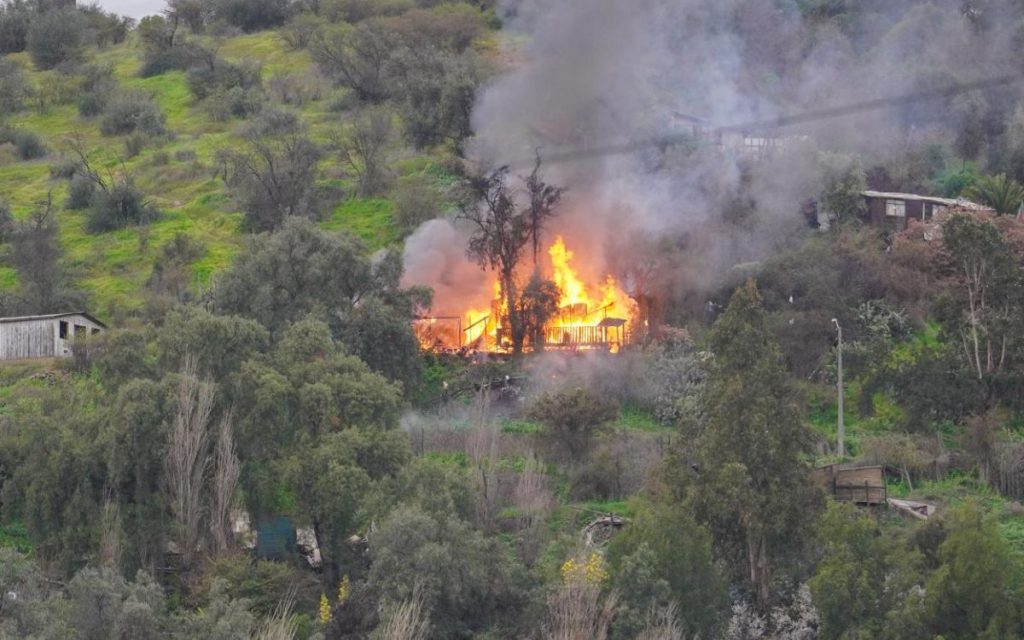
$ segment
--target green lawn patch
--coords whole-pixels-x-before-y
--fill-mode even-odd
[[[347,230],[364,240],[371,250],[383,248],[397,241],[398,237],[397,232],[392,222],[393,202],[382,198],[372,198],[368,199],[350,199],[338,206],[321,224],[322,228],[335,231]]]

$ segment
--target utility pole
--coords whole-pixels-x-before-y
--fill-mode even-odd
[[[838,404],[837,435],[837,454],[842,457],[845,456],[845,435],[844,412],[844,394],[842,349],[843,351],[842,329],[837,319],[833,318],[832,321],[835,325],[838,333],[837,352],[837,382]]]

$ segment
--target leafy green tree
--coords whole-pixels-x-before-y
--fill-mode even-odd
[[[746,580],[760,606],[767,606],[771,597],[770,581],[788,554],[796,553],[805,537],[805,520],[817,504],[816,493],[810,483],[810,465],[813,440],[800,412],[784,369],[781,352],[769,333],[761,297],[754,282],[749,281],[735,292],[728,307],[712,328],[708,342],[713,355],[703,413],[707,419],[691,453],[696,474],[692,497],[701,520],[708,525],[720,554],[729,556],[733,566],[746,567]]]
[[[247,149],[230,154],[231,170],[227,182],[246,215],[246,224],[249,230],[256,232],[270,231],[280,227],[292,217],[311,217],[315,216],[314,186],[317,165],[322,156],[322,150],[306,136],[300,123],[293,119],[289,127],[274,126],[268,121],[274,114],[265,114],[262,121],[255,122],[246,131]]]
[[[378,520],[401,504],[414,506],[437,518],[452,514],[464,520],[471,518],[474,513],[474,495],[465,472],[430,458],[415,457],[396,476],[380,478],[363,502],[361,521]]]
[[[102,397],[102,392],[94,383],[66,381],[60,384],[44,388],[27,388],[13,396],[10,403],[13,428],[5,432],[0,440],[1,465],[9,476],[3,482],[2,506],[4,518],[22,520],[32,539],[38,557],[52,567],[69,573],[95,559],[99,544],[105,483],[105,453],[101,438],[102,418],[92,408],[95,398]]]
[[[980,381],[1009,367],[1019,339],[1021,312],[1024,307],[1024,271],[1005,238],[993,223],[964,214],[951,216],[943,226],[943,247],[950,267],[958,276],[951,305],[941,310],[947,330],[962,347],[964,357]]]
[[[199,307],[180,306],[172,310],[164,320],[163,328],[157,333],[156,342],[159,366],[165,372],[179,371],[187,356],[195,359],[198,370],[216,379],[221,379],[238,370],[243,363],[268,349],[270,342],[268,331],[255,320],[234,316],[214,315]]]
[[[932,574],[925,585],[927,616],[933,634],[952,640],[964,640],[978,638],[1016,638],[1021,621],[1014,618],[1019,608],[1011,600],[1010,581],[1011,573],[1020,560],[1013,557],[994,520],[986,515],[976,501],[969,501],[949,512],[948,534],[938,549],[939,566]]]
[[[120,563],[128,575],[140,569],[152,569],[162,561],[169,524],[166,514],[167,503],[164,491],[166,480],[164,465],[167,453],[169,402],[172,390],[168,385],[146,380],[133,380],[120,387],[113,405],[109,423],[101,436],[101,444],[104,451],[108,487],[116,503],[120,526],[121,546]]]
[[[461,150],[464,141],[473,134],[471,117],[477,89],[482,81],[481,63],[473,53],[456,54],[431,48],[419,50],[403,49],[389,64],[389,82],[402,116],[405,138],[419,149],[446,142],[453,144],[456,150]]]
[[[525,286],[518,302],[520,316],[524,325],[524,329],[535,351],[543,351],[546,338],[544,334],[544,329],[551,318],[555,317],[559,310],[561,292],[553,281],[542,279],[540,275],[535,272]]]
[[[359,299],[371,288],[371,265],[363,244],[350,235],[324,232],[310,222],[299,219],[288,219],[279,233],[257,236],[221,277],[214,292],[215,306],[219,312],[236,314],[256,320],[273,333],[279,333],[290,323],[314,313],[325,319],[331,314],[348,315]]]
[[[318,541],[327,575],[326,584],[336,584],[339,577],[338,561],[345,557],[348,546],[345,540],[355,532],[355,519],[362,496],[371,484],[370,476],[359,464],[347,432],[323,435],[315,446],[304,449],[293,457],[287,464],[291,487],[296,497],[296,518],[298,523],[307,524],[312,527]]]
[[[402,262],[399,253],[391,252],[372,264],[363,244],[350,235],[325,232],[306,220],[289,220],[280,232],[255,238],[249,248],[222,277],[214,293],[214,304],[219,312],[236,314],[256,320],[277,336],[291,323],[310,316],[328,323],[335,337],[342,341],[351,353],[362,359],[379,373],[404,383],[409,392],[419,383],[421,367],[419,348],[410,325],[417,308],[428,305],[429,295],[423,289],[401,289]]]
[[[1015,215],[1024,203],[1024,185],[1008,177],[1005,173],[995,175],[985,175],[980,177],[963,192],[968,199],[993,207],[999,215]]]
[[[823,153],[820,158],[823,187],[818,199],[821,209],[839,224],[857,223],[866,211],[866,203],[861,194],[867,187],[866,176],[859,157],[835,153]]]
[[[34,563],[21,553],[11,548],[0,548],[0,590],[5,594],[16,594],[15,598],[7,597],[0,601],[0,638],[27,638],[41,623],[38,602],[42,600],[46,592],[46,584],[44,575]]]
[[[358,358],[346,354],[342,346],[333,340],[327,325],[313,320],[305,320],[288,327],[270,356],[258,356],[243,364],[232,380],[230,399],[234,405],[237,419],[239,456],[243,463],[242,483],[253,510],[259,514],[277,508],[282,487],[277,472],[298,447],[316,446],[323,436],[357,426],[376,431],[392,429],[397,425],[400,402],[400,388],[372,371]],[[384,437],[382,443],[394,441]]]
[[[52,207],[52,199],[48,196],[47,201],[33,210],[27,219],[15,224],[12,236],[11,260],[19,276],[21,302],[19,306],[23,313],[50,313],[82,307],[85,296],[69,286],[62,266],[63,252],[59,239],[59,229]]]
[[[528,588],[522,568],[514,561],[508,549],[497,539],[487,538],[451,513],[432,515],[415,506],[400,506],[383,519],[370,538],[371,567],[367,582],[386,602],[402,602],[408,600],[419,590],[432,625],[432,636],[440,639],[473,637],[491,628],[504,627],[508,635],[516,636],[516,625],[523,625],[522,614],[528,602]]]
[[[820,633],[823,640],[883,637],[891,613],[898,611],[919,582],[921,560],[920,556],[882,537],[873,519],[861,513],[852,504],[831,502],[818,523],[816,532],[822,546],[822,559],[808,584],[821,621]]]
[[[11,0],[0,6],[0,54],[17,53],[26,50],[31,14],[27,0]]]
[[[681,614],[678,623],[688,637],[714,637],[727,605],[726,583],[714,564],[710,534],[705,528],[697,524],[685,506],[641,503],[632,521],[624,532],[613,539],[607,551],[614,584],[621,595],[622,608],[613,626],[613,638],[635,638],[642,629],[651,610],[676,604]]]
[[[140,572],[133,584],[128,582],[117,572],[107,569],[84,569],[75,576],[68,585],[67,594],[70,606],[68,622],[73,631],[72,637],[78,640],[105,640],[111,637],[139,640],[164,636],[163,619],[165,604],[163,589],[147,574]]]
[[[375,103],[383,101],[388,95],[386,76],[387,65],[397,49],[396,34],[385,20],[378,18],[369,18],[354,26],[322,34],[313,40],[309,47],[310,54],[322,72],[337,83],[352,90],[360,100]]]
[[[33,17],[29,24],[26,43],[27,49],[37,69],[44,70],[51,69],[64,62],[75,61],[80,57],[84,46],[86,24],[79,12],[73,9],[48,11]]]

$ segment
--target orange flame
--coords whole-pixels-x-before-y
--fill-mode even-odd
[[[559,314],[550,320],[545,330],[545,339],[549,346],[584,348],[604,347],[616,352],[626,339],[627,328],[621,323],[630,321],[635,313],[635,303],[621,289],[613,276],[608,275],[602,284],[591,286],[583,281],[573,266],[574,254],[567,246],[563,237],[558,235],[548,251],[551,263],[550,278],[560,290]],[[468,309],[463,314],[462,334],[456,341],[460,347],[488,350],[504,350],[509,348],[508,337],[501,330],[502,322],[508,311],[506,302],[503,297],[500,282],[494,283],[494,299],[490,310]],[[623,321],[607,325],[604,321],[617,319]],[[426,334],[436,342],[436,331]],[[420,338],[425,348],[431,348],[426,339]]]

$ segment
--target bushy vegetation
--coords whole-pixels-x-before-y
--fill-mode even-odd
[[[43,0],[9,0],[0,14],[0,312],[7,316],[93,310],[112,328],[73,344],[73,358],[53,363],[4,363],[0,373],[0,636],[94,638],[692,638],[1012,638],[1024,636],[1021,415],[1024,410],[1024,228],[1014,216],[1024,195],[1024,106],[1006,86],[898,105],[893,114],[907,135],[893,144],[817,146],[809,135],[757,161],[694,137],[622,160],[546,166],[523,141],[535,134],[552,146],[600,144],[593,123],[615,118],[617,97],[601,96],[506,133],[536,165],[482,168],[465,157],[488,149],[486,136],[473,141],[480,88],[505,71],[513,78],[548,53],[499,26],[493,3],[420,0],[177,0],[136,26],[93,7],[61,8]],[[848,60],[897,60],[907,88],[941,88],[952,61],[913,58],[932,41],[951,42],[957,59],[981,55],[963,42],[995,41],[1019,60],[1020,44],[995,25],[1022,17],[1002,4],[799,2],[781,9],[739,2],[716,27],[741,68],[739,86],[772,104],[815,105],[823,97],[795,80]],[[651,234],[617,233],[601,251],[638,310],[621,353],[543,353],[545,323],[559,311],[560,289],[529,260],[566,209],[586,209],[583,232],[600,223],[604,185],[643,175],[624,216],[658,218]],[[431,312],[431,291],[409,285],[401,243],[423,241],[422,224],[444,217],[468,235],[468,257],[501,281],[509,354],[423,353],[412,321]],[[888,493],[938,507],[926,522],[833,500],[812,470],[831,462],[884,465]],[[866,187],[971,198],[997,214],[947,209],[940,223],[881,233],[863,223]],[[678,175],[667,211],[643,212],[648,177]],[[845,453],[837,446],[837,323],[843,330]],[[680,58],[700,37],[682,20],[665,56]],[[437,245],[430,263],[450,266],[464,251]],[[523,29],[539,18],[525,6],[502,16]],[[936,30],[958,19],[974,41]],[[512,98],[507,86],[492,85],[489,107]],[[644,104],[635,117],[661,121],[660,104]],[[593,61],[635,72],[635,59]],[[582,192],[554,183],[588,175]],[[798,213],[817,213],[823,228],[811,230]],[[637,140],[662,129],[645,121]],[[677,87],[656,86],[668,103]]]

